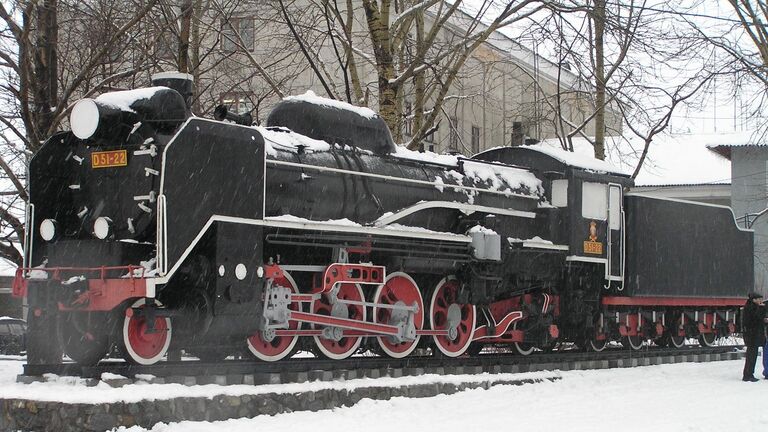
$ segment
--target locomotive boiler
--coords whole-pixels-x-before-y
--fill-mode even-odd
[[[310,94],[285,98],[259,127],[218,108],[215,121],[190,114],[191,81],[188,75],[169,73],[154,76],[155,87],[107,94],[77,102],[70,117],[71,130],[53,135],[31,161],[25,263],[17,275],[14,292],[28,297],[30,311],[29,363],[59,363],[63,353],[78,363],[93,364],[116,348],[128,362],[154,364],[171,351],[183,350],[209,362],[243,351],[265,361],[281,360],[301,348],[337,360],[367,350],[400,359],[419,348],[449,357],[478,353],[485,345],[506,346],[523,355],[566,341],[600,351],[613,339],[635,350],[648,343],[683,345],[685,338],[698,337],[706,345],[734,332],[740,295],[751,289],[751,233],[736,229],[731,209],[624,196],[631,179],[608,164],[540,146],[493,149],[470,158],[407,151],[395,145],[383,120],[374,111]],[[702,225],[717,232],[718,248],[712,248],[700,235]],[[688,279],[678,269],[696,270]]]

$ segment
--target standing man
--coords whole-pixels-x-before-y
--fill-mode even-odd
[[[764,327],[765,315],[764,308],[762,304],[763,299],[761,293],[753,292],[748,295],[748,299],[743,310],[742,320],[744,343],[747,349],[742,380],[746,382],[754,382],[759,380],[754,377],[754,370],[756,363],[758,348],[765,344],[765,332]]]

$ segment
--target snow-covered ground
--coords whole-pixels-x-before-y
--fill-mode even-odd
[[[299,431],[310,430],[314,432],[356,430],[368,432],[415,431],[527,431],[609,432],[648,431],[759,431],[768,426],[768,410],[767,406],[768,380],[747,384],[740,380],[743,361],[726,361],[703,364],[692,363],[608,370],[561,372],[561,380],[521,386],[499,386],[486,390],[472,390],[453,395],[419,399],[396,398],[389,401],[364,400],[352,407],[316,412],[302,412],[216,422],[186,422],[154,425],[152,432],[192,432]],[[146,429],[135,427],[118,431],[140,432]]]
[[[439,430],[443,432],[475,430],[570,431],[609,432],[623,431],[712,431],[725,430],[756,431],[768,427],[768,410],[765,406],[768,392],[768,380],[747,384],[740,380],[743,360],[706,363],[691,363],[608,370],[539,372],[513,375],[517,379],[558,376],[559,380],[519,386],[500,385],[487,390],[471,390],[456,394],[420,399],[395,398],[389,401],[363,400],[355,406],[317,412],[301,412],[215,422],[186,422],[154,425],[151,432],[232,432],[266,430],[273,432],[311,430],[315,432],[363,429],[367,432],[402,430]],[[255,394],[269,392],[297,391],[334,387],[353,388],[357,386],[385,385],[392,386],[429,381],[485,380],[490,377],[432,376],[356,380],[327,383],[321,382],[266,386],[234,386],[224,387],[212,385],[186,387],[174,384],[137,384],[114,389],[102,384],[96,387],[85,387],[82,380],[54,376],[49,383],[15,384],[15,375],[21,372],[23,362],[20,358],[4,356],[0,358],[0,398],[27,397],[35,399],[95,403],[119,400],[126,401],[184,396],[210,397],[216,394]],[[121,432],[140,432],[148,429],[136,427],[117,429]]]
[[[152,384],[142,381],[116,388],[112,387],[103,381],[92,387],[86,386],[87,380],[75,377],[46,375],[45,381],[28,384],[16,383],[16,377],[23,372],[23,360],[9,356],[0,356],[0,399],[9,399],[13,398],[71,403],[133,402],[144,400],[156,400],[180,397],[196,397],[211,398],[218,395],[240,396],[273,393],[290,393],[328,389],[341,389],[352,390],[365,387],[396,387],[437,382],[448,383],[503,381],[556,378],[560,376],[560,371],[545,371],[511,374],[448,375],[444,376],[436,375],[408,376],[396,378],[387,377],[378,379],[364,378],[345,381],[320,381],[301,383],[266,385],[240,385],[222,386],[213,384],[188,386],[180,384]],[[102,379],[123,378],[109,373],[102,375]]]

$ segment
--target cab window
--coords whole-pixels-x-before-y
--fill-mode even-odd
[[[582,186],[582,217],[589,219],[606,220],[607,218],[608,199],[607,192],[607,185],[605,184],[590,182],[584,182]]]
[[[552,205],[556,207],[567,207],[568,203],[567,201],[568,187],[568,180],[560,179],[552,181]]]

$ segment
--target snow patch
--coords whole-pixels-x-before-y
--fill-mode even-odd
[[[428,228],[410,226],[393,223],[385,226],[384,225],[383,229],[388,230],[417,233],[432,234],[436,234],[454,236],[458,238],[464,238],[464,236],[455,233],[435,231],[427,229]]]
[[[498,235],[498,233],[493,230],[479,225],[475,225],[467,231],[469,233],[467,234],[477,233],[481,233],[487,235]]]
[[[518,190],[522,189],[541,196],[544,192],[541,180],[536,177],[533,173],[525,169],[518,168],[485,163],[468,160],[462,160],[465,175],[471,177],[475,184],[479,180],[485,183],[489,186],[489,190],[500,191]]]
[[[147,261],[140,261],[140,267],[132,269],[132,273],[127,273],[121,276],[121,278],[127,278],[132,277],[136,278],[147,277],[151,277],[156,276],[158,271],[156,267],[157,260],[156,256]]]
[[[507,239],[510,244],[529,242],[541,243],[542,244],[554,245],[555,244],[551,241],[543,239],[539,236],[535,236],[535,237],[528,239],[523,239],[508,237]]]
[[[120,91],[105,93],[99,96],[95,100],[99,103],[128,112],[135,112],[130,106],[138,100],[149,99],[155,95],[158,91],[167,90],[168,87],[158,86],[132,90]]]
[[[102,373],[100,379],[103,380],[110,380],[127,379],[127,377],[117,374],[107,372],[103,372],[105,373]]]
[[[317,221],[309,219],[299,217],[291,215],[282,215],[280,216],[265,217],[264,219],[268,221],[281,221],[303,223],[324,224],[342,226],[357,227],[361,227],[362,225],[358,223],[352,221],[346,218],[340,219],[333,219],[321,221]]]
[[[442,193],[444,191],[444,187],[445,183],[443,181],[441,177],[436,177],[434,180],[435,184],[435,188],[439,190]]]
[[[444,165],[453,166],[457,166],[459,158],[457,156],[449,155],[443,155],[428,151],[421,152],[407,149],[405,146],[400,145],[396,145],[396,151],[390,155],[399,158]]]
[[[78,282],[83,281],[86,279],[84,275],[78,275],[80,276],[75,276],[71,277],[65,281],[61,282],[62,285],[70,285]]]
[[[286,128],[268,128],[260,126],[255,126],[254,128],[261,134],[265,142],[265,148],[267,155],[274,157],[277,156],[277,150],[296,152],[301,148],[305,151],[316,152],[328,151],[332,147],[329,143],[311,138],[294,132]]]
[[[34,267],[33,269],[28,272],[27,277],[29,279],[43,280],[48,279],[48,272],[44,270],[48,262],[47,258],[43,263],[38,266]]]

